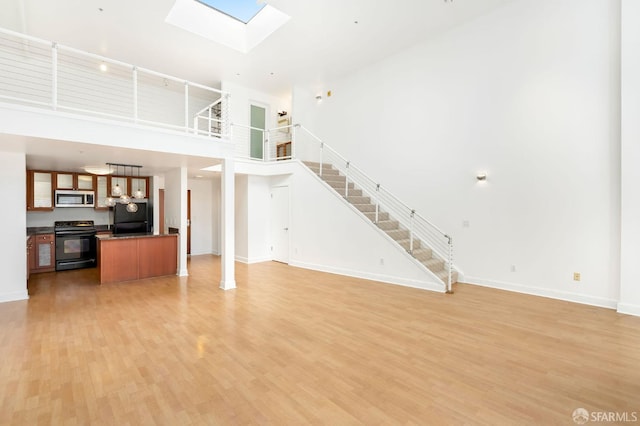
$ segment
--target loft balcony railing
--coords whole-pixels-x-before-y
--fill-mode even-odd
[[[227,137],[229,128],[227,111],[229,95],[218,89],[195,83],[126,63],[5,29],[0,29],[0,102],[5,102],[38,107],[50,110],[67,112],[186,132],[211,137]],[[207,123],[197,119],[204,111],[213,110],[215,104],[215,118]]]

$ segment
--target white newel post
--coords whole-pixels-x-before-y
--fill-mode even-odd
[[[220,289],[227,290],[236,288],[235,275],[235,241],[234,202],[235,195],[234,158],[228,158],[223,160],[221,178],[221,217],[222,221],[221,232],[221,276]]]

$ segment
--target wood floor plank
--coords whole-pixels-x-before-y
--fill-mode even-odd
[[[458,284],[453,296],[300,269],[274,262],[249,265],[237,264],[237,290],[220,291],[220,259],[214,256],[194,256],[189,261],[189,277],[170,276],[100,286],[96,269],[31,275],[30,300],[0,304],[0,425],[48,424],[141,425],[150,424],[210,425],[263,424],[286,425],[565,424],[573,424],[571,413],[578,407],[593,411],[640,413],[640,318],[618,314],[614,311],[468,285]]]

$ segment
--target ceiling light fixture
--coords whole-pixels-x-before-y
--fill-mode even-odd
[[[84,166],[83,168],[87,173],[97,175],[107,175],[113,173],[112,169],[109,167],[94,165],[87,165],[89,166]]]
[[[100,71],[105,72],[109,69],[108,68],[105,62],[102,62],[99,67]]]

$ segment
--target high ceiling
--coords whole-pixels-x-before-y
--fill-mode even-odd
[[[268,3],[291,17],[285,25],[246,55],[178,28],[164,21],[176,0],[3,0],[0,26],[108,57],[207,85],[218,86],[221,80],[231,80],[240,84],[277,95],[287,95],[293,84],[321,84],[388,56],[402,49],[483,14],[510,0],[400,0],[392,1],[350,0],[269,0]]]
[[[164,22],[176,0],[2,0],[0,11],[0,27],[6,28],[202,84],[219,87],[221,81],[226,80],[277,96],[290,97],[293,85],[306,85],[313,88],[332,83],[336,79],[479,16],[511,0],[401,0],[384,2],[367,0],[268,0],[268,4],[292,17],[285,25],[248,53],[244,54]],[[73,170],[81,161],[85,164],[104,160],[106,154],[98,149],[54,144],[58,150],[41,152],[43,142],[26,142],[27,166]],[[176,161],[190,164],[189,176],[197,175],[202,159],[182,159],[160,155],[147,157],[147,171],[164,170],[174,166]],[[72,161],[73,156],[63,156],[65,151],[82,152],[82,160]],[[145,153],[129,153],[143,157]]]

